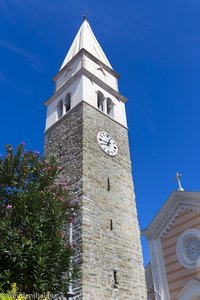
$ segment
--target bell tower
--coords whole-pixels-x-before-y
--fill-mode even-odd
[[[87,20],[85,18],[68,52],[58,73],[54,78],[55,86],[55,92],[46,103],[47,109],[45,136],[45,152],[47,156],[54,156],[62,169],[60,177],[68,183],[69,197],[80,204],[80,209],[73,226],[73,237],[76,253],[73,261],[79,268],[79,278],[72,286],[70,299],[97,300],[119,299],[124,300],[146,300],[146,293],[141,246],[131,168],[125,107],[127,99],[119,93],[118,86],[119,75],[114,71],[101,47],[95,37]]]

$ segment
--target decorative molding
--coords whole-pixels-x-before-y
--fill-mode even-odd
[[[119,93],[104,82],[98,78],[93,74],[89,71],[87,70],[83,67],[80,68],[73,76],[56,91],[44,104],[47,106],[63,92],[65,91],[67,87],[68,87],[77,79],[81,76],[84,75],[88,78],[91,79],[97,84],[119,100],[125,103],[127,102],[127,98],[123,96]]]
[[[100,65],[108,72],[118,79],[120,78],[120,75],[110,68],[105,64],[101,61],[86,50],[83,48],[65,65],[53,78],[54,83],[62,73],[63,74],[66,69],[78,58],[82,55],[84,54],[89,58],[95,62]]]
[[[97,84],[108,92],[119,100],[125,103],[128,101],[127,98],[120,94],[119,92],[112,88],[107,84],[103,81],[94,75],[94,74],[87,70],[88,69],[83,68],[82,70],[81,68],[83,75],[84,75],[90,79],[91,79]]]
[[[164,262],[163,257],[161,244],[159,239],[151,239],[151,241],[149,241],[150,254],[151,260],[151,268],[153,280],[155,295],[155,299],[158,300],[164,299],[165,300],[170,300],[168,289],[166,274]]]
[[[47,106],[55,99],[67,89],[75,80],[79,78],[82,72],[80,71],[84,68],[82,68],[78,70],[73,76],[54,92],[54,93],[49,99],[45,101],[44,105]]]
[[[82,68],[86,68],[86,62],[85,55],[83,55],[81,60],[81,64]]]
[[[197,297],[199,297],[200,293],[199,294],[200,288],[200,280],[196,279],[190,279],[192,280],[188,281],[182,290],[178,292],[177,296],[176,294],[176,299],[179,300],[183,300],[196,299],[196,296]]]
[[[200,211],[200,193],[198,192],[197,192],[196,192],[174,191],[169,197],[163,206],[147,228],[142,231],[142,234],[146,236],[148,240],[152,238],[156,238],[160,237],[160,238],[168,231],[175,221],[175,220],[180,213],[184,210],[189,210]]]

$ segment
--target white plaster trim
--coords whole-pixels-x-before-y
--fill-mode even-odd
[[[153,280],[155,295],[155,300],[170,300],[169,295],[166,275],[164,262],[162,253],[162,249],[161,244],[159,239],[155,240],[156,239],[151,239],[149,242],[150,253],[151,261],[151,267]]]
[[[177,293],[176,298],[178,300],[192,300],[196,298],[196,297],[200,297],[200,280],[194,279],[192,279],[188,282],[187,282],[183,289]]]
[[[63,92],[69,86],[77,79],[83,75],[85,75],[87,78],[91,79],[98,85],[107,91],[112,95],[118,99],[118,100],[123,102],[125,103],[128,101],[127,98],[122,95],[117,91],[112,88],[107,84],[90,72],[83,67],[81,67],[72,77],[57,90],[55,92],[49,99],[45,101],[44,105],[47,106]]]
[[[55,82],[58,78],[59,76],[63,74],[66,69],[71,66],[72,63],[82,55],[84,56],[82,57],[86,56],[92,60],[93,61],[102,66],[107,72],[111,74],[118,79],[120,78],[120,75],[114,71],[114,70],[110,68],[98,59],[86,50],[82,48],[65,66],[53,77],[53,81]],[[84,67],[84,63],[82,66]]]
[[[143,234],[148,238],[153,237],[155,238],[163,236],[168,230],[174,222],[176,218],[180,213],[183,210],[190,210],[199,211],[200,209],[200,193],[198,192],[192,192],[174,191],[169,197],[163,206],[155,217],[150,224],[147,229],[143,230],[142,233]]]

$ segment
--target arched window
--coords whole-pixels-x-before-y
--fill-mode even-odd
[[[109,98],[107,98],[107,114],[112,117],[114,116],[114,106],[112,100]]]
[[[62,116],[63,114],[63,102],[61,99],[58,103],[57,108],[57,116],[59,120]]]
[[[99,110],[104,111],[104,97],[103,93],[102,93],[99,91],[98,90],[97,97],[97,106]]]
[[[65,98],[65,112],[68,112],[70,110],[71,106],[71,95],[72,94],[68,93]]]

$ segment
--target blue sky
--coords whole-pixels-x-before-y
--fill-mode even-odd
[[[26,142],[28,148],[43,151],[45,116],[44,102],[53,92],[53,84],[50,80],[57,72],[71,43],[81,24],[83,14],[87,14],[91,26],[113,67],[121,76],[119,85],[121,93],[129,99],[126,107],[127,111],[133,172],[140,225],[142,229],[146,227],[166,200],[170,193],[177,187],[173,179],[176,171],[183,173],[182,183],[186,191],[200,191],[199,175],[200,165],[199,155],[200,151],[199,135],[200,127],[200,21],[199,15],[200,5],[199,0],[170,0],[166,1],[154,0],[95,1],[83,0],[44,0],[40,1],[28,0],[0,0],[0,100],[1,107],[0,130],[0,150],[2,154],[5,143],[10,143],[15,146],[22,141]],[[148,260],[147,245],[143,238],[145,264]]]

